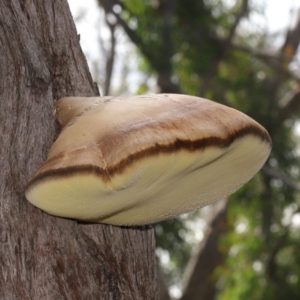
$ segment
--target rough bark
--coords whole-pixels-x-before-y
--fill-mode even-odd
[[[49,216],[28,203],[24,196],[24,187],[39,165],[45,160],[47,152],[57,133],[54,119],[53,102],[62,96],[81,95],[90,96],[99,94],[89,74],[86,62],[79,45],[79,41],[66,0],[2,0],[0,8],[0,169],[0,299],[6,300],[17,299],[59,299],[157,299],[156,274],[153,231],[150,227],[124,228],[94,224],[80,224],[75,221]]]

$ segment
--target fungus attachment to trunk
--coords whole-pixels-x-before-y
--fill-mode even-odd
[[[234,192],[256,174],[265,162],[271,150],[271,140],[266,130],[251,118],[236,110],[205,99],[185,95],[165,94],[128,97],[69,97],[58,100],[56,104],[56,118],[62,127],[62,131],[51,148],[47,159],[28,184],[26,190],[26,197],[35,206],[52,215],[86,221],[122,225],[134,225],[149,224],[177,216],[209,204]]]

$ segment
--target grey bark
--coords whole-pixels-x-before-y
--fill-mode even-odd
[[[47,215],[27,202],[24,196],[25,185],[46,157],[48,150],[57,134],[54,116],[53,103],[62,96],[78,95],[91,96],[99,94],[89,74],[86,62],[79,45],[79,40],[66,0],[49,0],[45,1],[33,0],[2,0],[0,6],[0,171],[0,299],[6,300],[19,299],[25,300],[44,299],[157,299],[157,286],[153,231],[150,227],[126,228],[94,224],[80,224],[75,221],[63,219]]]

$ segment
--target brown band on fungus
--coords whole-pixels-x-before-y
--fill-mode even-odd
[[[101,168],[90,164],[67,167],[49,170],[43,172],[32,178],[32,179],[28,184],[26,188],[33,186],[49,177],[54,177],[59,178],[79,174],[94,174],[102,178],[103,182],[109,182],[114,175],[122,173],[126,168],[135,162],[144,158],[164,153],[173,153],[182,150],[186,150],[192,152],[206,149],[210,147],[227,148],[237,139],[250,135],[258,138],[270,145],[271,149],[271,140],[267,132],[258,127],[250,125],[234,132],[226,138],[212,137],[204,138],[194,141],[177,139],[173,142],[169,144],[156,144],[146,149],[141,150],[131,154],[117,163],[111,166],[107,166],[106,168]],[[60,155],[58,155],[52,159],[60,159]]]

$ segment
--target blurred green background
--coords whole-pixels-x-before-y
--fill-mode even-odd
[[[95,81],[99,84],[102,94],[120,95],[152,93],[182,93],[207,98],[235,108],[249,115],[267,129],[273,141],[272,153],[263,169],[247,184],[228,199],[190,214],[154,225],[160,269],[161,299],[201,300],[270,299],[300,299],[300,247],[299,150],[300,82],[300,68],[298,49],[300,41],[300,23],[299,2],[291,12],[288,24],[276,32],[271,32],[265,19],[264,6],[257,1],[193,0],[96,0],[83,5],[73,14],[83,41],[82,46],[85,51]],[[89,45],[85,44],[85,34],[94,41]],[[91,15],[97,10],[96,22],[91,22]],[[74,0],[70,0],[70,5],[75,7]],[[278,21],[282,17],[279,10]]]

